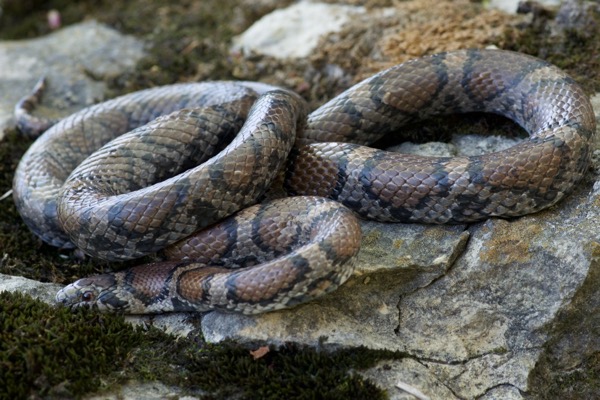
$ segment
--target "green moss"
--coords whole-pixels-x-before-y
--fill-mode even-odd
[[[153,328],[147,330],[127,324],[121,316],[101,314],[81,308],[75,312],[65,308],[53,308],[24,294],[0,292],[0,388],[0,399],[28,398],[76,398],[86,393],[113,389],[120,383],[128,381],[159,381],[182,388],[187,394],[210,393],[210,398],[222,398],[232,396],[245,399],[316,398],[339,399],[381,399],[386,397],[385,393],[353,371],[369,368],[382,359],[401,359],[402,353],[355,348],[329,352],[291,344],[277,348],[272,347],[264,357],[254,359],[249,349],[232,342],[226,342],[217,345],[205,343],[201,338],[177,339]]]
[[[54,309],[26,295],[0,292],[0,385],[3,389],[0,393],[0,397],[8,399],[47,397],[71,397],[99,389],[101,385],[101,377],[108,375],[126,361],[131,351],[144,337],[141,331],[124,322],[122,317],[102,315],[84,310],[73,312],[65,308]]]
[[[321,398],[326,399],[379,399],[386,398],[385,393],[359,375],[348,371],[373,367],[378,360],[400,358],[402,354],[389,351],[378,351],[361,348],[348,349],[331,352],[290,344],[281,347],[275,351],[273,347],[265,356],[255,360],[249,351],[229,342],[216,345],[207,345],[187,351],[185,364],[189,370],[186,381],[191,385],[213,392],[220,397],[240,397],[244,399],[280,399],[284,398],[303,399]]]

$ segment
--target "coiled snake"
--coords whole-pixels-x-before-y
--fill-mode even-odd
[[[182,261],[167,261],[79,280],[57,293],[57,301],[71,306],[94,304],[103,309],[139,313],[217,309],[253,313],[277,309],[308,301],[341,285],[352,273],[353,260],[360,246],[360,227],[348,208],[363,218],[398,222],[459,223],[475,221],[494,216],[513,217],[541,210],[558,202],[583,178],[590,160],[590,143],[596,131],[593,111],[586,94],[565,73],[543,61],[517,53],[495,50],[472,50],[443,53],[397,65],[359,83],[305,117],[303,101],[293,93],[250,82],[216,82],[173,85],[130,94],[83,110],[50,127],[25,153],[14,178],[14,201],[28,227],[45,241],[59,247],[78,247],[88,254],[110,260],[124,260],[152,253],[175,243],[166,253],[171,257],[188,257]],[[403,125],[436,115],[476,111],[500,114],[517,122],[531,137],[505,151],[474,157],[436,158],[390,153],[362,146],[400,129]],[[291,197],[256,205],[286,163],[284,186]]]

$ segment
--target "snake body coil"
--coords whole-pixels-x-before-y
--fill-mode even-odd
[[[61,291],[56,299],[70,305],[97,304],[107,309],[125,309],[131,312],[152,312],[216,308],[252,313],[294,305],[336,288],[351,274],[351,258],[358,250],[360,231],[340,203],[366,218],[388,221],[439,223],[471,222],[494,216],[510,217],[535,212],[558,202],[581,180],[589,165],[591,141],[595,133],[595,119],[589,100],[580,87],[559,69],[537,59],[512,52],[472,50],[444,53],[399,65],[359,83],[310,114],[304,126],[303,104],[295,95],[256,84],[227,82],[177,85],[135,93],[81,111],[50,128],[25,154],[14,179],[14,199],[24,220],[44,240],[56,246],[78,246],[88,254],[115,260],[132,258],[158,250],[259,200],[290,152],[284,186],[290,194],[316,196],[281,200],[246,210],[215,228],[217,233],[200,233],[178,246],[200,249],[194,257],[201,261],[171,262],[80,280]],[[476,111],[500,114],[516,121],[531,137],[506,151],[476,157],[434,158],[389,153],[361,146],[400,129],[403,125],[436,115]],[[228,268],[214,257],[203,258],[203,254],[216,254],[234,264]],[[257,227],[275,226],[272,239]],[[253,243],[252,250],[239,250],[238,243]],[[240,132],[227,147],[226,140],[240,128]],[[103,148],[77,167],[81,161],[105,144]],[[133,128],[130,134],[106,143]],[[296,127],[299,135],[293,149]],[[320,227],[335,226],[335,232]],[[297,208],[308,207],[305,215]],[[156,116],[170,114],[151,122]]]

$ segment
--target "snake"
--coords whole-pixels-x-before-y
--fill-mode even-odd
[[[163,260],[112,273],[83,278],[65,287],[56,296],[57,302],[70,307],[93,306],[102,310],[135,313],[222,310],[251,314],[295,306],[315,299],[340,287],[352,274],[362,238],[357,217],[386,222],[441,224],[471,223],[493,217],[510,218],[537,212],[556,204],[573,190],[588,170],[596,127],[594,113],[585,91],[562,70],[542,60],[512,51],[475,49],[446,52],[409,61],[380,72],[356,84],[307,115],[305,102],[293,92],[259,83],[226,81],[175,84],[136,92],[86,108],[52,125],[28,148],[15,173],[12,197],[26,225],[46,243],[63,248],[78,248],[90,256],[115,261],[127,260],[162,251]],[[403,154],[367,147],[387,135],[401,135],[402,127],[436,116],[472,112],[494,113],[511,119],[530,135],[509,149],[477,156],[431,157]],[[265,193],[279,179],[287,195],[265,201]],[[19,106],[27,108],[36,102],[34,97]]]

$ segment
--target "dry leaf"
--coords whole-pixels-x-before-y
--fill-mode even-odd
[[[259,359],[263,357],[270,351],[268,346],[262,346],[257,349],[252,351],[250,351],[250,353],[253,357],[255,360]]]

